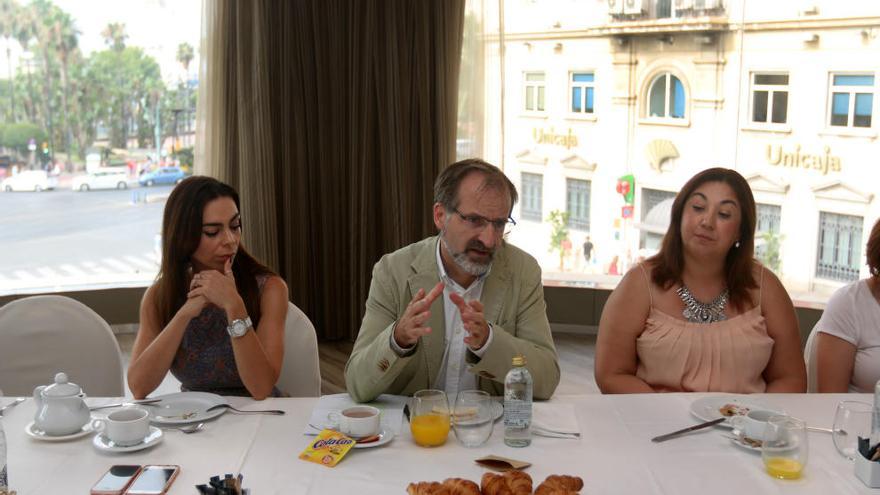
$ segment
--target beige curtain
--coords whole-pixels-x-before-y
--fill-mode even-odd
[[[409,1],[329,0],[276,1],[256,0],[248,2],[207,1],[204,8],[203,73],[199,105],[201,142],[196,168],[236,186],[242,197],[245,246],[284,276],[291,290],[291,299],[311,317],[321,337],[329,339],[354,339],[362,316],[373,265],[381,255],[431,234],[432,182],[441,168],[455,160],[456,111],[464,0]]]

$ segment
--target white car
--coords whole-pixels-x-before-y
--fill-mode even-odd
[[[42,170],[25,170],[3,180],[0,184],[0,189],[7,192],[18,191],[35,191],[37,192],[54,189],[57,185],[57,177],[53,176],[49,176],[47,172]]]
[[[73,179],[71,188],[76,191],[88,191],[92,189],[126,189],[129,184],[127,172],[122,170],[108,170],[98,170],[84,175],[78,176]]]

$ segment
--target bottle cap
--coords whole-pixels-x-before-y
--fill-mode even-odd
[[[515,366],[523,366],[527,363],[526,362],[525,356],[521,355],[518,355],[513,357],[512,361],[512,365]]]

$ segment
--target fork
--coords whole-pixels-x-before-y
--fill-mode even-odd
[[[241,410],[231,406],[228,404],[218,404],[208,408],[205,412],[210,412],[222,408],[226,408],[237,413],[244,414],[263,414],[278,415],[282,415],[287,414],[282,410]]]
[[[4,412],[9,409],[25,401],[27,399],[25,398],[18,398],[12,402],[1,408],[0,409],[0,417],[2,417]]]

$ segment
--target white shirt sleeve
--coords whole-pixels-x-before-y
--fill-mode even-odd
[[[857,346],[860,339],[860,327],[854,319],[856,313],[855,302],[858,282],[839,288],[831,297],[817,325],[817,330],[839,338]]]

